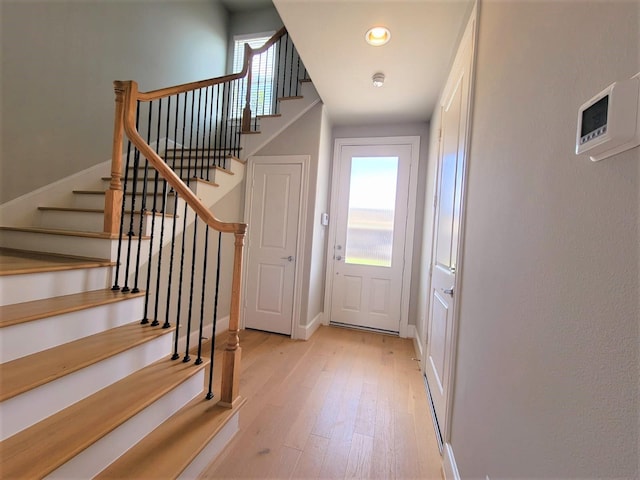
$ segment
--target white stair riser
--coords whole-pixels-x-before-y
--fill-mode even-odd
[[[69,342],[135,321],[143,319],[144,297],[136,297],[127,300],[108,304],[40,319],[3,328],[0,332],[0,344],[2,348],[0,364]]]
[[[68,480],[72,478],[92,478],[123,454],[197,395],[202,393],[204,378],[204,369],[191,377],[148,407],[77,455],[45,478]]]
[[[67,270],[62,271],[0,276],[0,305],[6,305],[77,293],[111,287],[112,267],[107,267],[98,267]],[[4,232],[4,236],[11,232]]]
[[[80,237],[33,232],[7,231],[2,232],[2,247],[35,251],[97,258],[112,259],[116,258],[111,254],[117,247],[117,240],[98,238]]]
[[[77,402],[166,356],[171,347],[172,335],[167,334],[156,338],[143,344],[31,390],[0,403],[0,423],[2,430],[2,440],[7,438]]]
[[[40,212],[39,227],[46,228],[76,231],[102,232],[104,229],[104,214],[100,212],[63,211],[53,210],[44,210]],[[152,215],[145,215],[142,224],[142,235],[150,235],[152,222]],[[140,225],[140,214],[134,214],[133,219],[134,231],[139,233]],[[131,220],[132,215],[125,213],[124,220],[124,226],[128,230]],[[159,228],[161,216],[156,216],[155,226]],[[166,218],[165,221],[171,222],[173,218]]]
[[[97,209],[104,209],[105,205],[105,194],[97,194],[75,193],[72,198],[70,207],[74,208]],[[173,213],[174,200],[172,195],[168,195],[166,203],[166,213]],[[152,209],[154,195],[147,194],[145,207],[148,211]],[[135,210],[140,210],[142,203],[142,195],[138,194],[135,200]],[[156,196],[156,203],[158,211],[161,207],[162,203],[162,192],[159,192]],[[131,210],[131,195],[127,194],[126,199],[127,197],[126,209]]]

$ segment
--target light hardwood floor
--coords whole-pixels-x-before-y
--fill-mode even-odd
[[[243,352],[240,394],[248,400],[240,415],[240,431],[226,449],[207,469],[201,478],[211,479],[268,478],[276,479],[347,478],[441,479],[441,465],[424,386],[411,340],[360,331],[322,326],[308,342],[293,341],[283,336],[252,331],[243,331],[241,337]]]

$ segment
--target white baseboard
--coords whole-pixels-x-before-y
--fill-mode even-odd
[[[414,349],[416,353],[417,358],[421,360],[423,358],[424,350],[424,346],[422,340],[418,334],[416,327],[410,324],[411,334],[411,338],[413,339]]]
[[[227,333],[229,326],[230,316],[226,316],[218,319],[216,327],[216,336]],[[198,345],[199,335],[199,330],[196,326],[195,330],[190,331],[190,339],[189,341],[190,349]],[[178,342],[178,353],[183,353],[186,345],[186,334],[182,329]],[[203,337],[207,339],[209,338],[211,331],[210,324],[203,333]]]
[[[0,205],[0,224],[7,226],[27,227],[37,224],[38,206],[46,205],[51,206],[68,206],[73,196],[72,191],[102,188],[102,182],[101,177],[110,176],[111,159],[103,162],[39,188]],[[122,158],[123,166],[126,161],[127,154],[123,153]],[[168,144],[169,148],[173,148],[174,142],[169,139]],[[159,144],[164,148],[165,141],[163,137]],[[152,142],[151,145],[155,150],[157,142]]]
[[[314,318],[308,325],[304,326],[297,326],[294,339],[309,340],[315,332],[323,323],[324,312],[319,312]]]
[[[456,464],[452,445],[449,443],[445,443],[443,450],[443,465],[445,476],[445,480],[460,480],[461,478]]]

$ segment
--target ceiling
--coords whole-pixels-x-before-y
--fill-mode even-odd
[[[288,30],[335,125],[389,123],[425,121],[430,118],[452,62],[452,57],[466,18],[471,8],[471,0],[273,0],[274,5]],[[386,25],[391,31],[391,40],[386,46],[372,47],[364,42],[365,32],[374,25]],[[375,72],[383,72],[387,78],[382,88],[373,87],[371,77]],[[261,0],[226,0],[231,3],[254,3]]]

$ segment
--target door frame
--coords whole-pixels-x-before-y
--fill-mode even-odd
[[[444,464],[448,479],[451,474],[450,468],[453,454],[450,442],[455,382],[456,360],[458,353],[458,341],[460,309],[460,302],[462,295],[462,273],[464,269],[464,254],[466,215],[466,202],[468,183],[469,160],[473,122],[474,91],[476,64],[478,31],[477,27],[478,15],[478,5],[475,1],[457,49],[453,63],[437,105],[442,112],[444,101],[452,87],[449,83],[452,71],[459,62],[464,42],[470,42],[470,66],[468,102],[466,119],[467,123],[464,141],[464,168],[462,182],[461,200],[456,271],[454,290],[456,298],[453,306],[452,317],[452,347],[449,353],[450,366],[448,376],[449,387],[445,395],[446,413],[443,419],[439,419],[442,438],[441,452],[445,458]],[[440,134],[437,145],[438,151],[436,159],[433,196],[432,201],[431,249],[429,257],[427,291],[431,292],[434,259],[435,255],[435,237],[437,216],[436,207],[436,200],[439,195],[440,158],[442,151],[442,138]],[[427,364],[429,321],[431,295],[427,295],[427,303],[425,311],[428,315],[425,321],[423,335],[424,347],[421,362],[421,368],[427,389],[425,368]],[[438,132],[442,132],[442,115],[440,112]],[[432,416],[436,415],[431,404]],[[434,417],[434,428],[436,428]]]
[[[304,254],[305,248],[305,227],[307,223],[307,215],[310,155],[277,155],[273,156],[248,156],[246,167],[245,186],[244,221],[248,223],[253,197],[253,186],[255,179],[255,165],[260,164],[268,165],[285,164],[297,164],[301,166],[300,210],[298,221],[295,270],[294,268],[293,306],[291,330],[291,339],[297,339],[297,326],[300,322],[300,315],[301,309],[303,268],[305,260]],[[251,247],[248,234],[247,233],[242,276],[243,286],[243,295],[241,306],[240,328],[245,329],[246,309],[246,303],[247,299],[246,292],[248,269],[251,258]],[[249,230],[252,225],[247,225]]]
[[[323,324],[328,325],[330,321],[334,271],[334,247],[336,240],[337,227],[335,220],[337,216],[339,186],[338,177],[340,173],[340,159],[343,147],[362,146],[395,145],[409,145],[411,149],[409,180],[409,189],[407,209],[407,220],[405,234],[400,316],[399,337],[406,338],[409,332],[408,317],[410,296],[412,263],[415,226],[419,158],[420,136],[396,136],[394,137],[374,137],[336,138],[334,144],[331,184],[330,211],[330,217],[326,257],[326,276],[324,306],[324,311],[328,313],[323,320]]]

